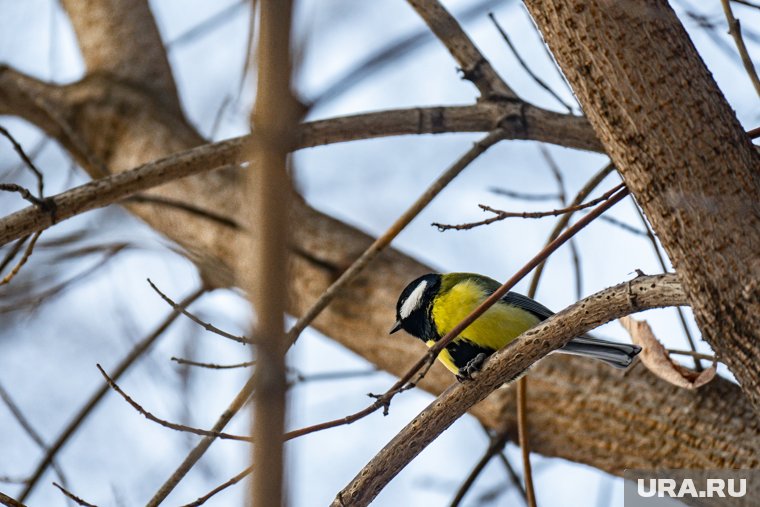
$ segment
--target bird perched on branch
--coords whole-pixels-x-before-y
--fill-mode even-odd
[[[420,277],[411,282],[402,292],[397,303],[395,324],[390,331],[391,335],[401,329],[422,340],[429,348],[449,332],[488,297],[501,286],[493,279],[481,275],[469,273],[455,273],[441,274],[431,273]],[[552,311],[532,299],[517,293],[509,292],[469,326],[439,353],[438,358],[461,381],[471,377],[474,372],[478,371],[487,357],[542,321],[553,315]],[[559,352],[598,359],[618,368],[627,368],[642,348],[635,345],[614,342],[585,336],[573,338]]]

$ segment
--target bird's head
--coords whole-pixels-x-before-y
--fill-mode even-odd
[[[430,306],[441,285],[441,274],[431,273],[422,276],[409,283],[400,294],[396,308],[396,322],[389,332],[392,334],[402,329],[412,335],[425,341],[436,338],[436,332],[430,318]]]

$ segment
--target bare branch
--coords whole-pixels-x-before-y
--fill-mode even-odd
[[[396,238],[411,221],[457,176],[484,152],[503,139],[503,132],[495,131],[476,143],[458,160],[434,181],[398,219],[362,253],[360,257],[346,270],[339,277],[320,297],[312,306],[293,326],[288,333],[287,337],[288,343],[293,343],[301,333],[321,312],[336,296],[340,290],[356,278],[371,261]]]
[[[733,37],[745,69],[755,89],[756,93],[760,96],[760,79],[750,57],[746,46],[742,37],[740,22],[735,17],[731,8],[730,0],[721,0],[722,7],[729,27],[729,34]]]
[[[481,100],[512,100],[521,102],[516,94],[496,72],[458,23],[438,0],[409,0],[410,4],[424,20],[432,31],[447,48],[457,62],[463,73],[463,77],[473,83],[478,89],[481,95]]]
[[[81,427],[82,423],[99,403],[108,391],[110,386],[104,385],[92,395],[53,442],[44,456],[37,466],[20,498],[23,502],[32,492],[40,479],[57,454],[69,440],[72,435]],[[118,380],[154,343],[180,315],[179,311],[173,310],[167,317],[152,333],[136,344],[130,352],[114,369],[111,376],[114,380]],[[183,299],[180,305],[187,306],[202,296],[205,292],[205,288],[200,288]]]
[[[472,106],[421,108],[380,112],[311,122],[303,125],[297,147],[302,148],[366,138],[411,134],[502,130],[505,139],[522,139],[529,138],[549,142],[553,141],[583,149],[599,149],[598,141],[583,118],[553,113],[529,106],[522,108],[512,103],[482,104]],[[94,181],[49,198],[56,211],[55,219],[59,222],[81,213],[120,201],[136,193],[188,176],[212,170],[228,169],[234,167],[242,145],[248,136],[194,148],[139,167],[134,169]],[[0,219],[0,246],[23,236],[52,225],[53,218],[34,208],[27,208]]]
[[[482,314],[498,301],[518,282],[547,257],[592,221],[627,195],[627,190],[623,189],[571,227],[547,245],[535,256],[495,291],[450,331],[439,339],[393,386],[381,395],[370,394],[376,401],[364,409],[345,417],[286,433],[286,439],[293,438],[317,431],[352,423],[374,412],[382,407],[386,416],[392,399],[398,394],[415,387],[426,375],[434,363],[439,353]],[[414,381],[410,382],[414,376]]]
[[[582,210],[596,205],[610,198],[616,192],[626,186],[622,183],[614,187],[598,198],[592,200],[585,203],[548,211],[532,212],[511,212],[495,209],[489,206],[481,204],[479,206],[482,210],[495,214],[494,217],[478,222],[456,225],[439,224],[435,222],[431,224],[442,231],[449,230],[468,230],[479,226],[486,225],[509,218],[531,218],[536,219],[551,216],[557,216]]]
[[[575,336],[579,336],[600,325],[622,316],[651,308],[685,304],[685,298],[674,274],[655,276],[643,276],[604,290],[574,304],[526,332],[489,358],[476,380],[453,385],[434,401],[384,447],[337,496],[332,505],[337,506],[345,505],[360,506],[368,505],[389,481],[431,442],[471,407],[503,384],[506,379],[513,379],[542,357],[563,345]]]
[[[151,287],[173,310],[178,311],[195,323],[201,326],[207,331],[211,332],[228,339],[246,345],[253,343],[250,339],[244,336],[233,335],[209,323],[203,321],[185,308],[185,306],[176,303],[159,289],[149,278],[147,281]]]
[[[89,503],[76,495],[72,493],[62,486],[55,482],[51,483],[57,488],[67,497],[72,500],[78,505],[85,507],[97,507],[97,505]]]
[[[255,335],[257,364],[253,374],[252,434],[256,444],[253,448],[252,462],[261,465],[254,468],[248,499],[250,504],[264,507],[281,507],[286,496],[284,479],[286,467],[283,436],[285,430],[287,381],[285,357],[289,344],[285,336],[284,321],[288,303],[287,287],[282,281],[288,279],[289,249],[293,227],[293,184],[288,171],[288,155],[295,142],[302,109],[291,89],[292,64],[291,41],[293,0],[259,0],[259,34],[256,54],[257,72],[256,98],[251,118],[253,134],[248,150],[250,163],[256,170],[247,172],[244,214],[251,229],[259,233],[239,263],[243,273],[241,280],[256,311]]]
[[[36,443],[38,447],[44,451],[48,451],[48,446],[44,441],[40,435],[34,428],[30,422],[2,385],[0,383],[0,399],[2,399],[19,424],[30,438]],[[51,465],[56,474],[60,479],[62,483],[66,484],[67,480],[62,470],[57,462],[53,461]],[[26,484],[27,479],[20,482]]]
[[[529,507],[536,507],[536,498],[532,475],[532,468],[530,458],[530,451],[528,435],[527,406],[527,376],[524,376],[517,380],[517,385],[516,387],[517,395],[518,440],[521,450],[523,469],[524,488],[526,495],[526,505]]]
[[[506,32],[499,23],[493,13],[487,14],[520,65],[533,80],[537,85],[546,91],[558,102],[571,113],[573,112],[573,107],[567,103],[547,84],[537,75],[532,70],[521,56],[514,45]]]
[[[578,205],[584,201],[590,194],[610,173],[614,171],[614,165],[608,164],[598,172],[584,185],[570,204],[572,206]],[[566,213],[560,218],[554,228],[551,232],[547,241],[547,244],[557,238],[565,228],[572,217],[572,213]],[[547,261],[545,261],[538,265],[531,281],[528,293],[534,295],[537,291],[537,286],[544,269]]]
[[[488,190],[495,194],[519,200],[532,201],[546,201],[559,199],[559,194],[548,194],[530,193],[510,190],[498,187],[492,187]]]
[[[76,33],[78,42],[89,74],[106,74],[114,76],[125,82],[148,88],[166,105],[179,112],[180,106],[175,84],[164,46],[159,32],[147,1],[114,2],[109,0],[93,0],[83,3],[76,0],[63,0],[62,4],[68,14]]]
[[[482,457],[472,469],[468,476],[459,488],[450,504],[450,507],[458,507],[466,494],[474,484],[477,478],[491,459],[502,451],[508,440],[508,432],[504,430],[499,433],[491,437],[489,445]]]
[[[23,503],[18,501],[11,497],[1,492],[0,493],[0,503],[7,507],[27,507]]]
[[[190,503],[180,507],[197,507],[203,504],[212,497],[223,490],[237,483],[249,475],[253,470],[253,466],[247,468],[226,482],[215,488],[205,495]]]
[[[36,243],[41,234],[41,230],[32,235],[31,239],[28,244],[21,258],[18,262],[4,278],[0,282],[0,286],[5,285],[11,282],[12,280],[18,273],[23,266],[28,260],[30,258]]]
[[[139,413],[149,420],[167,428],[178,431],[185,432],[202,436],[208,436],[216,438],[225,439],[248,442],[252,442],[252,437],[241,436],[220,432],[205,430],[181,424],[173,423],[164,419],[159,418],[148,411],[123,391],[108,375],[98,363],[96,366],[105,379],[108,385],[115,391]]]
[[[195,464],[205,453],[216,438],[215,436],[206,436],[193,448],[180,465],[148,502],[145,507],[156,507],[161,504],[176,486]],[[248,400],[253,392],[253,377],[250,377],[246,384],[244,385],[228,407],[218,419],[210,431],[214,434],[221,432],[229,422],[240,410]]]
[[[178,364],[201,367],[211,369],[231,369],[244,368],[249,367],[255,365],[255,361],[250,361],[241,363],[225,365],[219,364],[200,362],[190,360],[176,357],[171,357],[171,360],[177,362]]]
[[[41,200],[44,196],[44,177],[41,171],[36,166],[30,157],[26,153],[23,148],[11,134],[4,127],[0,126],[0,133],[8,139],[11,143],[24,164],[34,175],[37,180],[38,186],[38,196]]]

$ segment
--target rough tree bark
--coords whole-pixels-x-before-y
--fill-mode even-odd
[[[757,419],[737,387],[722,379],[694,393],[673,388],[639,368],[624,377],[615,370],[565,358],[547,358],[531,371],[531,379],[538,392],[530,392],[531,443],[537,452],[564,457],[618,474],[628,467],[757,467],[760,436]],[[128,64],[119,67],[127,76],[93,63],[100,72],[89,74],[80,82],[69,86],[53,86],[24,77],[10,69],[0,69],[0,111],[24,117],[58,139],[94,178],[102,176],[103,166],[115,174],[200,144],[204,141],[176,108],[167,83],[173,83],[168,65],[143,67],[134,48],[135,38],[127,35],[139,27],[151,34],[156,27],[145,2],[134,1],[131,15],[122,17],[119,30],[101,31],[99,44],[82,43],[88,65],[102,58],[105,47],[115,59],[131,54]],[[358,279],[315,321],[316,328],[381,368],[398,375],[404,372],[422,354],[422,346],[408,339],[385,337],[398,293],[407,281],[431,269],[392,249],[380,255],[369,271]],[[297,201],[294,205],[293,262],[288,286],[293,314],[304,312],[338,274],[371,243],[366,235]],[[388,126],[381,115],[362,124],[362,136],[472,129],[488,130],[503,120],[514,126],[516,137],[556,142],[587,149],[599,148],[584,120],[512,104],[482,103],[465,110],[455,125],[446,122],[446,108],[424,117],[416,110],[401,113],[403,119]],[[162,234],[182,245],[210,283],[226,287],[236,281],[235,263],[246,232],[179,210],[153,204],[130,204],[129,209]],[[192,200],[194,204],[244,224],[237,215],[242,197],[240,173],[227,169],[186,178],[153,189],[149,194],[176,200]],[[471,412],[489,426],[500,427],[502,418],[513,418],[513,392],[504,389],[475,407]],[[81,41],[96,37],[90,15],[71,1],[65,3]],[[433,393],[439,393],[452,383],[452,376],[436,365],[420,386]],[[659,430],[671,452],[663,453],[635,442],[653,438],[651,430]],[[95,13],[118,2],[95,0],[86,3]],[[134,86],[145,76],[151,76],[157,87]],[[311,134],[316,145],[321,132],[316,124]],[[620,447],[620,432],[627,434],[626,447]],[[160,40],[150,37],[152,50],[159,48]]]
[[[760,155],[752,145],[672,9],[665,0],[626,2],[603,0],[526,0],[526,5],[571,84],[594,129],[659,236],[682,281],[703,337],[713,346],[719,358],[727,364],[759,412],[760,408],[760,227]]]

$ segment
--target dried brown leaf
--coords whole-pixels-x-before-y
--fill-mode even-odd
[[[666,349],[655,336],[647,321],[639,321],[627,316],[619,319],[620,323],[629,333],[633,342],[643,348],[640,357],[643,364],[653,373],[667,382],[686,389],[695,389],[711,381],[716,375],[717,362],[702,372],[698,372],[687,368],[673,361]]]

